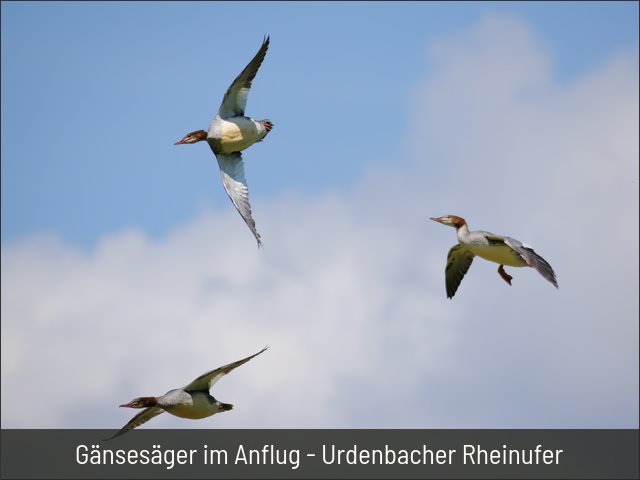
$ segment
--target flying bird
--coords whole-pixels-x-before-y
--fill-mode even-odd
[[[504,270],[504,265],[519,267],[527,266],[535,268],[542,276],[558,288],[554,271],[548,262],[534,251],[530,246],[510,237],[498,235],[484,231],[470,231],[465,218],[453,215],[447,215],[437,218],[431,217],[431,220],[456,228],[459,243],[449,250],[445,272],[446,293],[448,298],[453,298],[475,255],[485,259],[499,264],[498,273],[510,286],[513,277]]]
[[[268,346],[257,353],[238,361],[229,364],[208,372],[200,376],[185,387],[171,390],[159,397],[139,397],[119,407],[138,408],[144,408],[144,410],[135,416],[122,428],[108,440],[115,438],[141,425],[165,411],[179,417],[193,419],[200,419],[208,417],[220,412],[231,410],[234,405],[220,402],[210,395],[209,391],[220,378],[265,351]]]
[[[173,145],[191,144],[206,140],[217,159],[224,187],[233,204],[244,220],[254,235],[260,248],[261,240],[253,218],[249,201],[248,190],[241,151],[262,140],[271,130],[274,124],[268,119],[258,120],[245,116],[245,111],[248,95],[254,78],[266,54],[269,44],[269,37],[266,37],[255,56],[233,82],[226,92],[217,114],[211,122],[208,131],[200,130],[187,133],[183,138]]]

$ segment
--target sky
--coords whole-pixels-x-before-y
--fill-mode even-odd
[[[637,2],[232,2],[196,3],[2,2],[2,159],[1,334],[3,428],[121,428],[136,412],[116,407],[138,396],[157,395],[190,382],[201,373],[271,347],[215,384],[212,394],[235,409],[198,422],[162,414],[143,428],[638,428],[639,150],[638,6]],[[264,243],[261,250],[223,191],[215,158],[205,144],[173,146],[186,132],[208,127],[229,84],[255,54],[266,34],[272,42],[248,97],[247,115],[273,120],[273,131],[243,153],[254,218]],[[446,213],[465,217],[471,227],[511,236],[529,244],[555,268],[558,291],[532,268],[506,268],[515,279],[510,287],[496,274],[496,265],[476,258],[453,300],[446,299],[444,277],[447,252],[456,242],[455,231],[428,220]]]

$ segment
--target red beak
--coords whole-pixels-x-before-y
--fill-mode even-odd
[[[119,407],[127,407],[131,408],[131,404],[129,403],[125,404],[119,405]]]
[[[177,145],[186,143],[184,139],[182,140],[181,140],[177,142],[174,143],[174,145]]]

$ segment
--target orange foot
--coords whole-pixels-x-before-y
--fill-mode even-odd
[[[513,277],[506,272],[503,265],[500,265],[497,271],[504,280],[510,285],[511,285],[511,281]]]

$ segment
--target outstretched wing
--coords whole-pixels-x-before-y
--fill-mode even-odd
[[[530,246],[510,237],[504,237],[504,242],[519,254],[526,263],[531,267],[535,268],[540,274],[557,288],[559,288],[554,271],[550,264],[542,257],[535,252]]]
[[[215,369],[200,376],[183,389],[188,392],[199,391],[207,391],[223,376],[227,374],[236,368],[242,365],[263,352],[270,347],[266,346],[259,352],[243,359]]]
[[[446,288],[447,298],[453,298],[465,274],[466,274],[472,263],[474,255],[461,245],[458,244],[451,248],[448,254],[445,272]]]
[[[244,168],[242,156],[240,152],[234,152],[227,154],[216,154],[217,159],[221,173],[223,184],[226,191],[233,204],[244,220],[256,238],[259,248],[261,245],[260,235],[257,231],[254,219],[252,217],[251,207],[249,202],[248,189],[244,172]]]
[[[248,94],[255,76],[266,54],[269,44],[269,37],[266,37],[261,47],[255,56],[233,82],[226,92],[218,112],[219,116],[223,118],[227,118],[235,116],[243,116],[246,106]]]
[[[128,423],[115,434],[111,437],[106,440],[110,440],[117,437],[122,435],[135,428],[141,425],[160,414],[164,412],[164,410],[157,406],[153,406],[145,409],[132,418]]]

